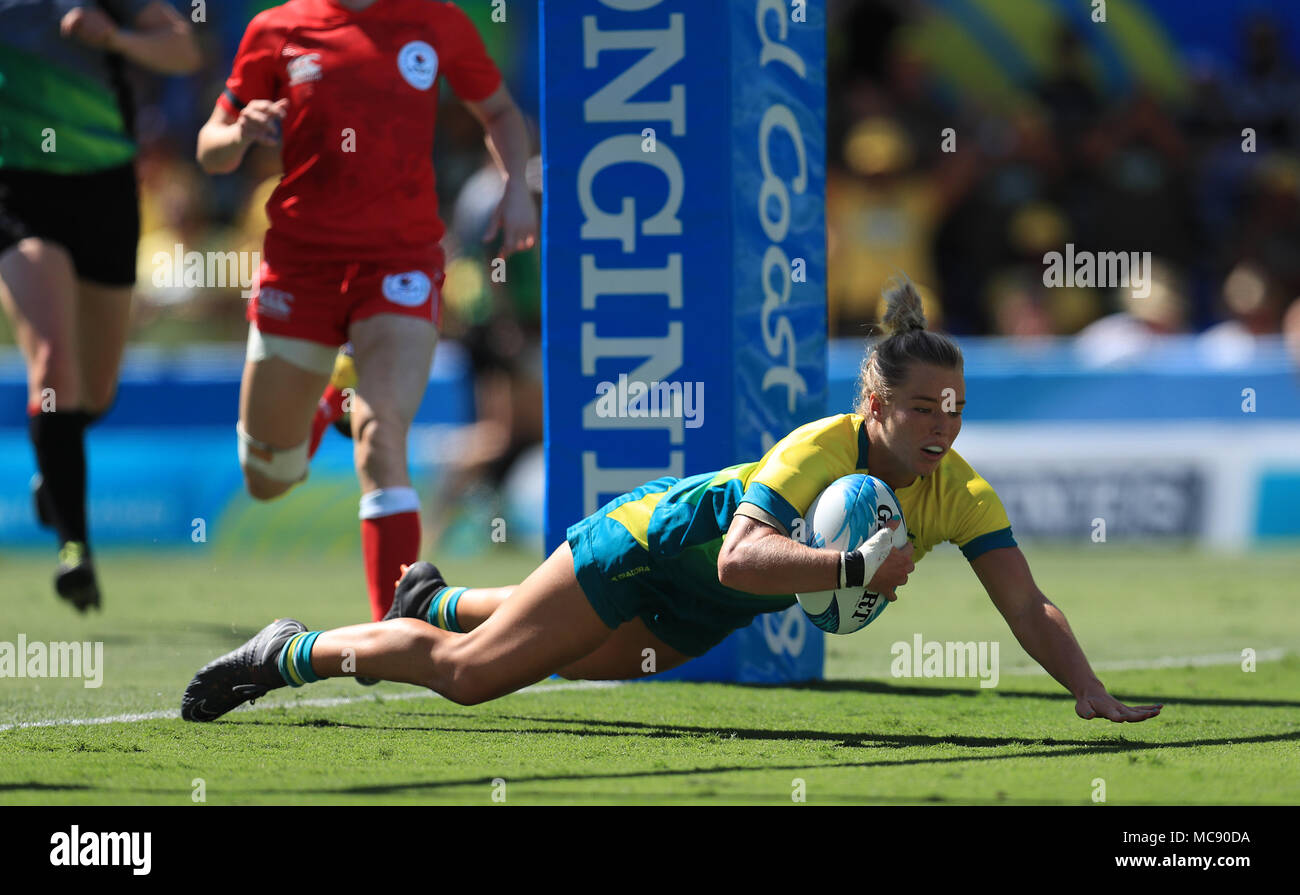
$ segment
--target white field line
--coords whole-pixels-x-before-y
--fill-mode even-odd
[[[1231,665],[1239,665],[1243,659],[1239,652],[1217,653],[1178,657],[1170,656],[1155,658],[1092,663],[1092,668],[1097,671],[1119,671],[1142,670],[1188,667],[1201,667]],[[1255,659],[1260,662],[1281,660],[1288,652],[1282,648],[1258,650]],[[1047,674],[1039,665],[1016,667],[1004,670],[1002,674]]]
[[[1094,663],[1092,667],[1098,671],[1118,671],[1232,665],[1241,663],[1240,653],[1227,652],[1211,654]],[[430,690],[392,694],[380,694],[298,700],[291,702],[264,702],[259,705],[244,705],[234,711],[257,711],[276,708],[320,708],[368,702],[380,702],[422,698],[443,698]],[[181,717],[179,709],[91,718],[69,719],[53,719],[0,725],[0,732],[11,730],[61,726],[80,726],[116,723],[132,723]],[[624,685],[624,681],[577,681],[547,685],[533,685],[517,692],[521,694],[612,688]],[[1287,651],[1281,648],[1257,651],[1256,661],[1275,661],[1283,658]],[[1037,665],[1016,667],[1004,670],[1001,674],[1047,674]]]
[[[288,702],[263,702],[238,707],[234,712],[257,711],[268,709],[319,708],[369,702],[383,702],[412,699],[443,699],[440,695],[427,690],[392,694],[368,694],[344,697],[305,699]],[[180,718],[180,709],[173,709],[139,713],[131,713],[103,717],[41,720],[0,725],[0,732],[11,730],[63,726],[80,726],[119,723],[133,723],[145,721]],[[518,694],[600,689],[622,686],[626,682],[618,681],[578,681],[544,685],[533,685],[520,690]]]

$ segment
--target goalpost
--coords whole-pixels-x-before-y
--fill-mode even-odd
[[[662,475],[685,476],[757,458],[792,428],[826,414],[825,173],[825,0],[542,0],[543,302],[547,492],[545,534],[548,551],[562,542],[566,527],[621,493]],[[670,675],[678,678],[777,682],[821,677],[823,638],[795,606],[785,615],[770,614]]]

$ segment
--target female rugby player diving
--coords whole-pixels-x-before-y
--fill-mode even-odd
[[[1141,722],[1160,713],[1159,705],[1128,707],[1111,696],[1095,675],[1060,610],[1037,588],[995,491],[953,449],[964,403],[963,358],[953,341],[926,330],[919,298],[909,282],[886,293],[885,336],[864,359],[855,411],[804,424],[777,443],[759,460],[679,480],[660,478],[616,499],[568,529],[567,539],[518,587],[451,588],[428,562],[411,566],[398,584],[394,604],[384,621],[317,632],[290,618],[274,622],[239,648],[200,669],[183,695],[182,716],[206,722],[271,689],[350,674],[425,686],[460,704],[476,704],[503,696],[556,673],[570,679],[603,680],[641,677],[644,649],[654,649],[660,671],[702,654],[760,613],[788,609],[799,592],[860,585],[893,601],[917,562],[938,542],[956,543],[1021,645],[1074,696],[1079,717]],[[793,524],[832,481],[854,472],[868,472],[889,484],[898,496],[912,541],[903,549],[878,550],[884,531],[850,554],[806,546],[788,536]]]

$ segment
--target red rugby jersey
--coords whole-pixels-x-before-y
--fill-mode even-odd
[[[438,214],[432,155],[439,76],[444,76],[457,96],[468,101],[484,100],[498,89],[502,78],[469,18],[451,3],[434,0],[379,0],[358,13],[329,0],[292,0],[255,16],[247,28],[219,103],[234,116],[253,99],[289,99],[281,146],[284,176],[268,202],[267,257],[288,260],[364,260],[435,257],[445,228]]]

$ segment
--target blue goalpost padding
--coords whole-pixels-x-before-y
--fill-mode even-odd
[[[662,475],[686,476],[757,458],[791,429],[826,413],[825,192],[825,0],[543,0],[541,8],[543,191],[543,305],[547,489],[545,534],[548,550],[562,542],[567,527],[619,494]],[[677,678],[777,682],[821,677],[823,636],[796,608],[766,617],[672,674]],[[667,398],[637,401],[642,388]],[[676,403],[673,388],[688,398]]]

